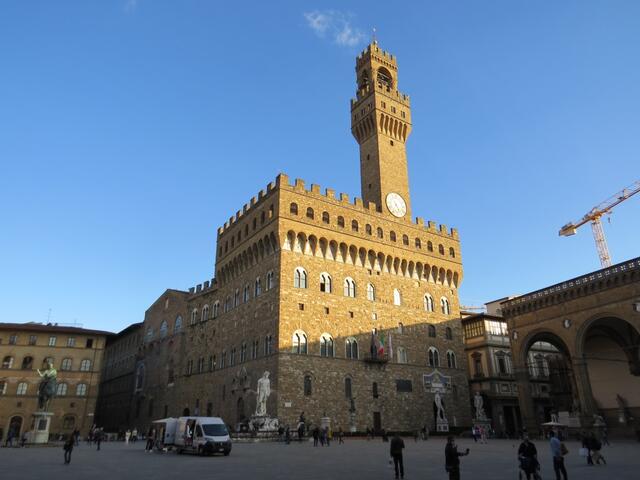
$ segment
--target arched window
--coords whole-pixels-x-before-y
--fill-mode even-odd
[[[399,322],[398,324],[397,333],[399,334],[403,334],[404,332],[404,326],[402,322]]]
[[[453,338],[452,330],[450,327],[446,327],[445,332],[445,338],[448,340],[452,340]]]
[[[33,357],[29,356],[25,356],[23,359],[22,365],[22,369],[25,370],[31,370],[33,365]]]
[[[246,284],[243,289],[243,297],[242,299],[243,303],[247,303],[249,301],[250,295],[250,285],[248,284]]]
[[[266,335],[264,341],[264,347],[265,355],[269,355],[273,353],[273,336],[271,335]]]
[[[442,244],[439,244],[438,248],[439,254],[443,255],[445,254],[444,247]]]
[[[346,379],[345,377],[345,396],[347,399],[351,399],[352,397],[352,382],[351,378],[347,377]]]
[[[402,304],[402,300],[401,293],[399,289],[394,289],[393,292],[393,301],[394,305],[398,306]]]
[[[168,330],[168,324],[166,320],[163,320],[161,323],[159,331],[160,337],[161,338],[162,338],[166,337]]]
[[[448,352],[447,350],[447,364],[448,368],[456,368],[456,357],[454,352],[449,350]]]
[[[403,240],[403,245],[408,246],[409,244],[409,238],[405,233],[405,236],[404,234],[402,238]]]
[[[355,298],[356,294],[356,286],[355,282],[352,278],[348,277],[344,280],[344,296]]]
[[[144,364],[140,363],[137,368],[136,370],[135,387],[135,391],[139,391],[143,389],[144,385],[145,377],[145,369]]]
[[[274,286],[274,275],[273,271],[268,271],[266,277],[266,290],[271,290]]]
[[[393,78],[389,71],[385,67],[380,67],[377,71],[377,82],[379,86],[386,88],[387,92],[393,89]]]
[[[254,285],[254,297],[259,297],[257,296],[261,295],[262,291],[261,277],[257,277],[255,280]]]
[[[366,224],[365,229],[367,235],[372,235],[372,226],[370,224]]]
[[[197,308],[194,308],[191,313],[191,320],[190,324],[193,325],[197,322],[197,318],[198,312]]]
[[[427,249],[429,252],[433,252],[433,245],[431,241],[428,241],[427,244]]]
[[[384,236],[382,228],[378,227],[377,230],[377,237],[381,239],[384,237]]]
[[[367,299],[371,301],[375,301],[376,297],[375,291],[375,287],[373,284],[369,283],[367,286]]]
[[[331,277],[328,273],[324,272],[320,275],[320,290],[321,292],[330,293],[332,292],[332,281]]]
[[[76,396],[85,396],[87,391],[87,385],[83,383],[81,383],[76,386]]]
[[[322,213],[322,222],[325,224],[329,224],[330,222],[330,217],[329,213],[325,211],[325,212]]]
[[[5,356],[2,363],[2,368],[4,369],[8,369],[12,368],[14,359],[13,358],[12,356]]]
[[[307,272],[301,267],[297,267],[294,272],[294,288],[307,288]]]
[[[390,231],[389,236],[389,237],[392,242],[396,242],[397,238],[396,237],[396,233],[394,231]]]
[[[65,371],[70,371],[72,368],[72,359],[70,358],[63,358],[63,361],[62,359],[60,370]]]
[[[262,226],[265,222],[265,212],[262,212],[261,215],[261,224]],[[271,209],[270,212],[271,214]]]
[[[456,254],[455,256],[455,249],[452,247],[450,247],[449,250],[449,255],[453,258],[455,258]]]
[[[81,362],[80,369],[80,371],[87,372],[91,370],[91,360],[87,359],[83,359]]]
[[[346,358],[351,359],[358,359],[358,344],[355,338],[351,337],[346,340],[345,344],[346,354]]]
[[[26,395],[28,384],[25,382],[20,382],[17,386],[16,395]]]
[[[310,375],[305,375],[304,378],[303,388],[305,397],[306,396],[311,396],[312,394],[312,379]]]
[[[220,303],[219,301],[215,301],[213,305],[212,318],[214,319],[218,317],[220,312]]]
[[[232,306],[232,301],[231,296],[227,296],[225,300],[224,307],[223,305],[224,311],[225,313],[231,310]]]
[[[405,348],[403,347],[398,347],[397,350],[397,359],[398,363],[405,364],[407,363],[407,353]]]
[[[179,314],[176,318],[174,326],[174,334],[179,333],[182,329],[182,318]]]
[[[240,290],[238,289],[236,289],[234,293],[234,301],[233,306],[235,307],[239,306],[240,302]]]
[[[442,297],[441,300],[441,310],[442,314],[447,315],[451,314],[450,313],[450,307],[448,299],[446,297]]]
[[[344,217],[340,216],[338,216],[337,219],[337,225],[342,228],[344,228],[345,224]]]
[[[154,331],[152,327],[148,327],[145,336],[145,341],[148,343],[152,341],[154,337]]]
[[[428,362],[429,366],[434,367],[439,367],[439,355],[438,350],[434,347],[429,347],[428,354]]]
[[[295,203],[291,203],[290,206],[290,214],[294,215],[298,215],[298,205]]]
[[[421,240],[419,238],[415,238],[415,247],[419,249],[421,249]]]
[[[306,211],[306,217],[309,219],[313,220],[314,218],[314,212],[313,208],[309,207],[308,207]]]
[[[433,299],[430,294],[425,294],[423,298],[423,302],[425,311],[429,312],[433,312],[434,310],[434,306]]]
[[[303,331],[299,330],[293,334],[292,351],[293,353],[302,354],[307,354],[307,336]]]
[[[428,325],[428,336],[431,338],[435,338],[436,336],[436,327],[433,325]]]
[[[326,333],[321,336],[320,341],[320,355],[324,357],[334,357],[334,343],[333,338],[328,334]]]
[[[356,220],[352,220],[351,227],[352,225],[352,231],[354,232],[358,232],[359,230],[359,225],[357,221]]]
[[[63,383],[58,383],[56,389],[56,395],[59,396],[63,396],[67,395],[68,386],[66,383],[62,382]]]
[[[210,309],[208,304],[203,307],[202,316],[202,321],[207,321],[209,318],[209,311]]]

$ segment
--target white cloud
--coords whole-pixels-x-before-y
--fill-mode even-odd
[[[136,9],[138,5],[138,0],[126,0],[125,4],[124,9],[126,13],[133,13]]]
[[[351,47],[355,46],[364,40],[366,36],[361,30],[351,25],[351,16],[342,12],[330,10],[320,11],[315,11],[303,13],[308,25],[316,35],[322,38],[330,38],[336,45]]]

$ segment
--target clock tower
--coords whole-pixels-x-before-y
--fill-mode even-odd
[[[397,88],[397,62],[395,57],[379,48],[375,40],[356,59],[357,97],[351,101],[351,130],[360,147],[361,193],[364,203],[374,202],[379,210],[407,220],[411,219],[407,161],[405,143],[411,131],[411,114],[409,97],[399,92]]]

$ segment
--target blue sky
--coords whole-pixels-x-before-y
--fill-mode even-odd
[[[558,228],[640,177],[640,1],[409,1],[391,9],[388,2],[232,2],[131,0],[58,2],[21,0],[0,3],[0,322],[45,321],[51,308],[51,320],[116,331],[143,318],[145,309],[167,288],[185,289],[212,276],[216,229],[280,172],[359,196],[358,146],[350,134],[349,100],[355,93],[354,59],[376,26],[380,46],[399,56],[399,89],[412,97],[413,131],[408,147],[413,214],[460,229],[465,276],[460,292],[463,304],[472,305],[514,293],[524,293],[600,267],[589,226],[572,238],[557,237]],[[614,263],[639,255],[640,195],[620,205],[605,228]]]

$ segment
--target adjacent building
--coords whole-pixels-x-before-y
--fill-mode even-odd
[[[142,322],[130,325],[120,332],[107,338],[101,375],[100,388],[96,412],[96,424],[110,432],[121,432],[131,428],[131,419],[135,382],[135,367],[141,344],[142,336]]]
[[[463,273],[458,231],[410,215],[421,208],[412,206],[405,144],[411,131],[411,109],[409,97],[398,90],[398,60],[373,42],[356,60],[356,97],[351,102],[351,132],[360,146],[361,198],[351,197],[280,175],[218,229],[214,278],[187,291],[167,290],[146,312],[142,330],[142,344],[136,361],[131,424],[143,429],[155,418],[185,414],[221,415],[231,425],[240,426],[256,412],[256,381],[268,371],[271,387],[266,413],[294,427],[302,411],[312,424],[328,418],[334,428],[363,431],[367,428],[409,431],[426,426],[435,431],[435,395],[442,399],[450,429],[471,425],[468,385],[458,295]]]
[[[46,369],[45,362],[51,360],[58,372],[56,397],[51,401],[49,410],[54,414],[49,431],[51,435],[67,434],[78,428],[84,436],[93,423],[105,345],[108,332],[51,324],[31,323],[22,324],[0,323],[0,423],[0,436],[4,441],[11,430],[14,437],[20,438],[22,434],[33,429],[32,414],[38,410],[38,387],[40,380],[37,369]]]

